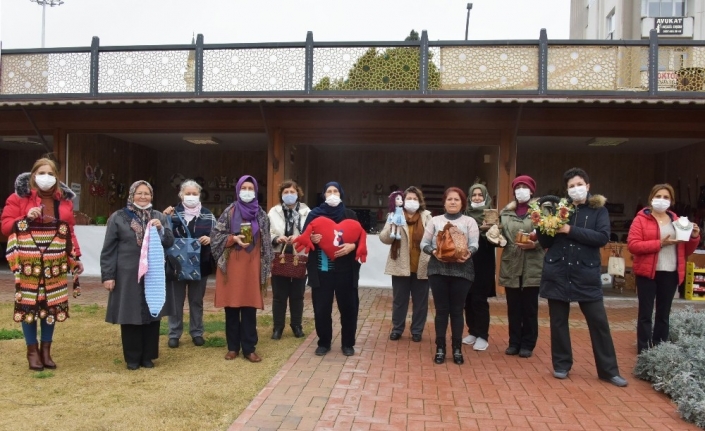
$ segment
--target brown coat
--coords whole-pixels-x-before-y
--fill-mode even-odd
[[[387,261],[385,269],[385,274],[396,276],[410,276],[409,230],[408,226],[404,225],[402,230],[401,239],[401,245],[399,251],[400,253],[396,260],[391,258],[391,249]],[[430,256],[422,251],[420,255],[417,276],[418,279],[428,279],[427,270]],[[378,237],[382,243],[391,245],[393,241],[390,236],[391,230],[391,224],[387,222]],[[424,229],[433,217],[429,211],[423,211],[421,214],[421,221]]]

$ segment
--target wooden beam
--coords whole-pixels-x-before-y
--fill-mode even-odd
[[[62,181],[66,182],[69,186],[68,179],[67,145],[67,135],[66,131],[60,128],[56,128],[58,129],[54,129],[53,138],[53,152],[58,162],[60,171],[62,174]]]

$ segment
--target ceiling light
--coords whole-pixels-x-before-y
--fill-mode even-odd
[[[617,146],[628,141],[628,138],[620,138],[600,137],[590,139],[587,143],[588,146],[604,147],[607,146]]]
[[[216,138],[208,136],[186,136],[182,138],[186,141],[196,145],[216,145],[220,143]]]

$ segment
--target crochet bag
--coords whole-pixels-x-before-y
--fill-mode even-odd
[[[285,253],[283,249],[282,254],[275,254],[272,262],[271,273],[274,276],[280,276],[289,278],[302,279],[306,278],[306,272],[307,256],[290,253]]]
[[[467,255],[468,250],[467,245],[467,239],[464,233],[451,223],[448,221],[444,228],[437,235],[437,243],[436,258],[444,262],[455,262]]]
[[[167,251],[167,279],[174,277],[174,272],[177,269],[174,260],[178,263],[178,270],[176,278],[169,281],[184,280],[201,280],[201,256],[201,245],[199,241],[192,237],[186,223],[179,214],[175,212],[181,223],[181,225],[187,236],[186,238],[174,238],[174,243]],[[171,217],[166,217],[171,227]]]

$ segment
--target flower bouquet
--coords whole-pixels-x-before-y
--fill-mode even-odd
[[[574,207],[564,198],[559,198],[555,196],[546,196],[529,204],[530,216],[533,226],[539,229],[541,233],[551,236],[555,236],[557,230],[569,222],[570,215],[574,212]]]

